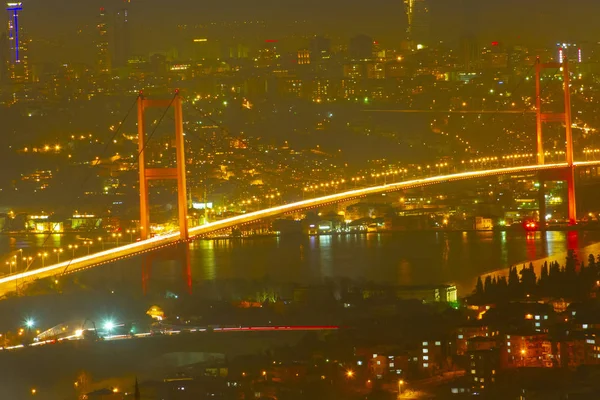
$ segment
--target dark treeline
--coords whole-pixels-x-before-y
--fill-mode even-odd
[[[508,278],[504,276],[487,276],[483,282],[480,276],[470,300],[475,303],[491,303],[529,298],[538,298],[542,297],[563,298],[575,300],[579,300],[589,297],[590,292],[597,286],[600,270],[600,255],[596,258],[590,253],[586,266],[585,261],[579,262],[573,250],[569,250],[566,259],[565,263],[562,267],[558,262],[544,263],[539,277],[535,273],[533,263],[528,266],[524,265],[520,270],[515,266],[510,268]]]

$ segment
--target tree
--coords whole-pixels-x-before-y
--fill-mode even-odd
[[[505,276],[503,276],[498,278],[497,283],[497,291],[498,297],[502,299],[507,297],[508,293],[508,284],[507,280]]]
[[[589,254],[588,259],[588,267],[592,269],[593,270],[595,270],[596,266],[596,263],[595,258],[593,254]]]
[[[559,264],[555,261],[550,264],[549,274],[549,278],[548,293],[554,296],[559,296],[562,292],[562,276],[563,274]]]
[[[567,278],[567,279],[571,279],[576,276],[577,272],[577,267],[578,263],[577,261],[577,257],[573,249],[569,249],[567,254],[565,266],[565,271]]]
[[[487,275],[485,279],[484,291],[485,293],[485,298],[489,300],[490,297],[494,291],[494,289],[492,286],[492,279],[490,275]]]
[[[519,297],[521,292],[519,276],[517,270],[516,266],[512,266],[509,271],[508,282],[508,286],[509,294],[512,298]]]
[[[141,398],[141,396],[138,383],[137,377],[136,376],[135,383],[134,396],[134,400],[140,400]]]
[[[542,269],[540,273],[540,279],[538,284],[542,293],[546,293],[546,292],[548,288],[548,283],[550,280],[550,271],[548,268],[548,261],[544,261],[544,265],[542,265]]]
[[[484,288],[481,276],[479,276],[477,280],[476,286],[475,289],[475,293],[474,293],[477,298],[480,299],[483,297],[484,293]]]
[[[527,294],[531,293],[535,290],[536,284],[536,277],[533,264],[531,262],[528,268],[524,266],[523,267],[520,272],[521,276],[521,287]]]
[[[577,268],[578,264],[576,255],[573,249],[569,249],[567,254],[565,266],[565,271],[564,282],[566,294],[569,296],[574,296],[577,292]]]

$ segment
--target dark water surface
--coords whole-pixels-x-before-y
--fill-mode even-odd
[[[552,260],[564,261],[567,249],[576,249],[581,259],[587,259],[588,254],[600,254],[600,232],[543,232],[530,233],[518,232],[417,232],[329,236],[265,237],[248,239],[204,240],[191,243],[191,270],[194,281],[232,280],[267,281],[278,283],[318,283],[330,278],[337,279],[341,278],[404,285],[455,283],[462,295],[471,291],[478,276],[489,273],[503,273],[509,266],[529,261]],[[0,254],[15,254],[20,247],[27,254],[37,253],[45,238],[43,234],[16,237],[0,236]],[[76,242],[75,237],[54,235],[47,240],[45,248],[50,260],[56,259],[51,249]],[[134,271],[123,279],[137,279],[141,263],[140,258],[133,258],[118,264]],[[180,279],[179,273],[164,271],[157,272],[161,279]],[[90,273],[101,273],[101,269],[111,270],[111,266],[98,268]],[[77,254],[84,255],[88,249],[80,246]],[[69,258],[71,253],[66,249],[61,260]],[[7,266],[2,262],[0,271],[6,273]]]

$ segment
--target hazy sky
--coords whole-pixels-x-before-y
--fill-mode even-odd
[[[130,10],[134,49],[141,54],[176,46],[181,37],[176,35],[176,23],[196,24],[201,22],[258,19],[270,22],[270,30],[276,33],[281,26],[295,20],[307,20],[308,24],[294,26],[293,31],[309,34],[320,33],[345,36],[361,33],[372,35],[383,43],[395,44],[396,39],[401,39],[406,26],[402,0],[230,0],[221,2],[201,0],[132,0],[128,5],[119,0],[25,0],[22,22],[33,38],[53,41],[55,46],[37,46],[36,51],[40,57],[83,57],[90,52],[89,40],[93,36],[99,7],[104,6],[110,12],[126,5]],[[518,40],[527,43],[549,43],[559,40],[583,40],[596,41],[600,39],[600,29],[596,21],[600,11],[600,0],[429,0],[432,18],[432,37],[453,40],[462,32],[473,31],[482,41],[495,40],[510,42]]]

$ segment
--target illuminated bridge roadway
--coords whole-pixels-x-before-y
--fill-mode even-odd
[[[559,169],[567,167],[567,163],[555,163],[551,164],[521,166],[464,172],[416,179],[406,181],[356,189],[261,210],[240,215],[195,227],[189,229],[190,239],[258,221],[259,220],[342,202],[371,195],[421,187],[437,184],[518,173],[533,173],[537,171]],[[0,279],[0,298],[25,283],[35,280],[79,271],[148,252],[172,245],[180,241],[178,232],[159,236],[92,254],[64,262],[25,272],[6,276]],[[587,161],[583,162],[575,162],[575,166],[591,166],[600,165],[600,161]]]

